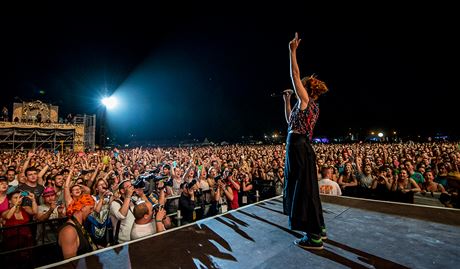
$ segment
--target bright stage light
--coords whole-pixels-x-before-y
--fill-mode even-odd
[[[108,109],[112,109],[116,107],[118,103],[117,99],[115,97],[111,96],[112,97],[106,97],[101,100],[102,104]]]
[[[379,137],[383,137],[384,135],[384,134],[380,132],[379,134],[378,132],[378,135]]]

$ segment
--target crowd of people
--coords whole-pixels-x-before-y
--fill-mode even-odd
[[[285,153],[284,145],[230,145],[225,146],[206,146],[190,148],[146,148],[103,150],[84,153],[71,152],[63,153],[39,149],[33,151],[5,152],[0,154],[0,223],[3,228],[1,236],[2,251],[31,246],[40,242],[58,242],[64,259],[112,245],[140,238],[164,231],[178,225],[189,223],[255,202],[258,198],[257,182],[273,182],[274,196],[283,193]],[[460,158],[460,149],[457,143],[437,142],[428,143],[368,144],[364,143],[346,144],[315,144],[316,159],[320,193],[330,195],[347,195],[412,203],[414,193],[441,193],[441,202],[447,207],[460,207],[458,202]],[[54,219],[62,219],[65,223],[58,229],[52,230],[45,222]],[[47,228],[22,224],[37,222]],[[18,229],[9,229],[18,225]]]
[[[459,162],[460,154],[459,145],[455,143],[433,143],[379,144],[362,144],[358,143],[347,145],[322,145],[316,147],[319,172],[322,167],[322,175],[325,179],[319,180],[320,192],[324,194],[344,195],[412,203],[414,202],[414,193],[425,195],[439,193],[441,202],[447,207],[458,207],[457,184],[459,174]]]

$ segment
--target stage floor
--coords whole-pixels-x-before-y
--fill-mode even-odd
[[[446,224],[441,221],[434,222],[402,216],[403,212],[396,214],[381,213],[335,203],[323,202],[324,216],[328,230],[329,239],[325,241],[325,249],[320,251],[308,251],[294,245],[293,241],[301,236],[301,232],[291,231],[287,228],[287,216],[282,214],[282,199],[277,197],[210,219],[203,220],[198,223],[172,230],[162,234],[121,246],[99,251],[95,254],[64,263],[51,265],[60,267],[95,268],[284,268],[343,268],[347,267],[358,268],[457,268],[460,263],[460,226],[456,224]],[[377,202],[361,201],[355,199],[354,203],[366,203],[368,208],[374,206],[391,208],[392,204]],[[420,210],[424,208],[405,204],[402,208],[408,212]],[[458,215],[458,211],[448,211],[452,214]]]

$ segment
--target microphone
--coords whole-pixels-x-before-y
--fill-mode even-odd
[[[274,93],[270,94],[270,97],[280,97],[284,96],[285,92],[289,91],[292,95],[294,92],[293,90],[289,89],[278,93]]]

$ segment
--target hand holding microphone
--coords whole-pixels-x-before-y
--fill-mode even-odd
[[[295,92],[291,89],[287,89],[282,92],[283,93],[283,97],[284,96],[288,95],[289,96],[293,94]]]
[[[284,98],[289,97],[295,92],[291,89],[287,89],[279,93],[273,93],[269,96],[274,97],[280,97],[282,96]]]
[[[283,91],[283,100],[286,102],[290,102],[291,98],[291,95],[295,92],[291,89],[287,89]]]

